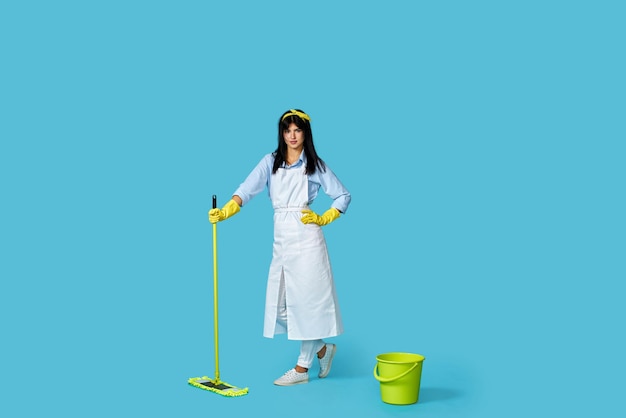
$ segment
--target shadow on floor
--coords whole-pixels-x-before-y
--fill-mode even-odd
[[[457,398],[459,398],[463,396],[462,392],[453,389],[425,387],[426,388],[420,388],[419,395],[419,403],[425,403],[445,401],[451,400]]]

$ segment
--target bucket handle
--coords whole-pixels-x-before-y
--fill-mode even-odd
[[[373,373],[376,380],[377,380],[382,383],[387,383],[392,382],[401,378],[405,376],[415,369],[418,366],[419,362],[416,362],[411,368],[405,371],[399,375],[395,377],[391,378],[384,378],[379,376],[378,373],[378,363],[375,365]]]

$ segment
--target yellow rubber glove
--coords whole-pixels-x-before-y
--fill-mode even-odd
[[[320,226],[328,225],[335,220],[340,217],[340,212],[335,208],[331,208],[322,215],[321,216],[310,210],[302,210],[303,215],[301,221],[305,224],[314,223]]]
[[[231,199],[222,209],[217,208],[209,210],[208,215],[210,223],[216,223],[224,220],[234,215],[240,211],[240,207],[235,201]]]

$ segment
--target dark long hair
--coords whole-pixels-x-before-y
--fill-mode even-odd
[[[307,159],[306,174],[313,174],[318,169],[325,172],[325,163],[318,155],[315,149],[310,122],[297,115],[291,115],[284,117],[286,114],[291,113],[291,109],[282,114],[278,122],[278,144],[277,149],[273,153],[275,157],[272,172],[273,174],[277,172],[278,168],[284,163],[287,150],[287,146],[284,140],[283,135],[284,131],[288,129],[290,124],[294,123],[299,128],[303,130],[304,135],[303,150]],[[306,113],[299,109],[293,109],[299,112]]]

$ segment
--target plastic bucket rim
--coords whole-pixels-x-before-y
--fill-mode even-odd
[[[388,363],[393,364],[405,364],[410,363],[421,362],[425,360],[425,356],[420,354],[404,352],[390,352],[386,353],[383,353],[376,356],[376,360],[380,362]],[[382,356],[395,356],[393,355],[410,356],[414,359],[409,361],[391,360],[380,357]]]

